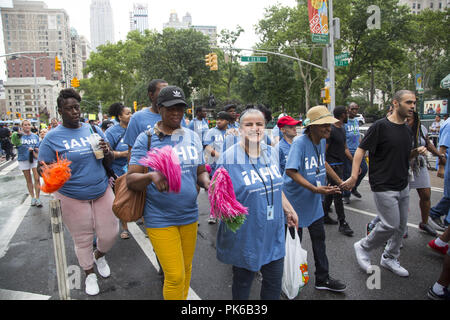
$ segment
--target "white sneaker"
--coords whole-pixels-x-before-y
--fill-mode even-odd
[[[38,199],[32,198],[31,202],[31,206],[36,206],[36,200]]]
[[[354,244],[354,248],[356,256],[357,261],[360,267],[367,273],[368,270],[371,265],[370,257],[368,252],[361,246],[361,242],[362,240],[359,241],[355,243]]]
[[[42,207],[43,205],[41,201],[39,200],[41,199],[35,199],[35,205],[38,207]]]
[[[395,274],[402,277],[407,277],[409,276],[409,272],[404,268],[399,263],[398,259],[392,258],[384,257],[384,254],[382,254],[380,265],[386,268],[391,271]]]
[[[94,257],[94,261],[97,266],[97,269],[100,275],[104,278],[106,278],[110,276],[110,269],[108,264],[105,258],[105,256],[98,258],[100,259],[95,259],[95,253],[93,253]]]
[[[85,289],[86,294],[91,295],[97,295],[99,292],[99,287],[97,281],[97,277],[95,273],[91,273],[86,277],[85,284],[86,288]]]

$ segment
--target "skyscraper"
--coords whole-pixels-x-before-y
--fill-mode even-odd
[[[142,32],[143,34],[144,30],[149,29],[148,12],[148,5],[146,4],[141,4],[135,3],[133,6],[133,10],[130,14],[130,30],[138,30],[141,34]]]
[[[100,45],[108,43],[114,43],[114,30],[112,9],[109,0],[92,0],[90,10],[90,21],[91,41],[92,49],[95,50]]]

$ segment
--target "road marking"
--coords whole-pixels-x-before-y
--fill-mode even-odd
[[[15,208],[8,220],[2,227],[0,231],[0,259],[3,258],[8,250],[10,241],[16,232],[23,219],[27,213],[30,207],[31,196],[28,196],[25,200],[20,206]]]
[[[151,244],[150,240],[146,237],[144,232],[138,227],[136,223],[128,223],[128,229],[131,234],[135,240],[144,252],[147,257],[150,261],[155,269],[159,272],[160,268],[157,261],[156,255]],[[201,300],[201,298],[196,294],[192,288],[189,288],[187,300]]]
[[[16,291],[1,289],[0,290],[0,300],[48,300],[52,297],[50,296],[45,295],[30,293],[28,292]]]
[[[13,170],[18,167],[18,163],[17,161],[15,162],[11,165],[10,165],[4,169],[0,172],[0,176],[2,176],[6,175]]]

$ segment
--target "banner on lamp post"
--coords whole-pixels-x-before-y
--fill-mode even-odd
[[[308,5],[309,21],[310,29],[312,36],[312,41],[318,43],[328,43],[329,37],[328,9],[328,0],[308,0]]]

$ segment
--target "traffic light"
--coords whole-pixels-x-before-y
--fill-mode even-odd
[[[80,86],[80,82],[79,79],[77,79],[76,77],[72,79],[71,82],[71,86],[75,88],[79,87]]]
[[[188,108],[187,111],[188,114],[192,114],[192,108]]]
[[[61,71],[61,61],[57,58],[59,57],[55,56],[55,71]]]
[[[135,112],[137,111],[137,101],[134,101],[133,103],[133,107]]]
[[[323,103],[325,104],[329,104],[331,103],[331,99],[329,89],[329,87],[324,87],[326,88],[322,88],[321,93],[321,98],[323,99]]]
[[[217,71],[218,69],[218,61],[217,54],[215,53],[210,54],[211,56],[211,61],[210,70],[213,71]]]
[[[211,53],[207,55],[205,55],[205,65],[211,67],[212,65],[212,55]]]

